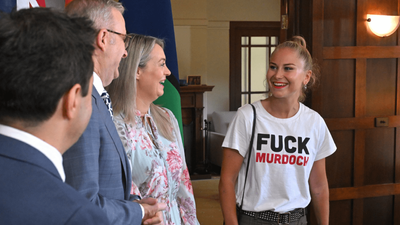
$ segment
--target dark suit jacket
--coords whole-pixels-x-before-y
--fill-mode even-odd
[[[0,135],[0,224],[70,224],[109,224],[104,212],[86,199],[74,189],[63,182],[56,168],[48,158],[36,149],[26,144],[15,139]]]
[[[131,172],[129,162],[123,146],[116,129],[103,100],[93,85],[92,100],[92,113],[89,124],[77,143],[70,148],[63,156],[64,160],[64,167],[66,175],[66,182],[76,189],[87,198],[105,211],[108,218],[113,224],[141,224],[142,216],[142,212],[139,204],[132,202],[132,196],[130,195],[131,183]]]

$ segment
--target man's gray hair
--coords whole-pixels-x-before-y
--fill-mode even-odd
[[[92,20],[94,24],[95,29],[111,28],[113,20],[112,12],[112,8],[116,8],[122,15],[125,10],[121,3],[113,0],[75,0],[69,3],[65,9],[66,13],[71,16],[84,16]]]

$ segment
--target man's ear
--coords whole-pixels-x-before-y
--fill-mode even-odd
[[[100,30],[97,35],[96,38],[96,44],[103,52],[105,49],[106,45],[108,42],[109,36],[109,32],[105,29],[100,29]]]
[[[65,93],[62,99],[63,99],[63,117],[69,120],[74,118],[79,114],[79,110],[80,102],[82,98],[82,89],[80,84],[75,84],[70,90]]]

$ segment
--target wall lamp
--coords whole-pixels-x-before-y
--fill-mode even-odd
[[[376,35],[380,37],[385,37],[389,36],[395,32],[399,26],[399,16],[378,15],[371,14],[367,14],[367,22],[368,26],[372,32]]]

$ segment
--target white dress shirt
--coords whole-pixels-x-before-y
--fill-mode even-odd
[[[99,94],[101,96],[105,89],[99,76],[94,72],[93,73],[93,84],[95,88]]]
[[[65,182],[65,172],[64,172],[62,155],[57,149],[46,142],[33,135],[28,133],[9,126],[4,125],[0,124],[0,134],[18,140],[31,146],[39,151],[43,154],[53,163],[57,170],[60,175],[61,179]]]

